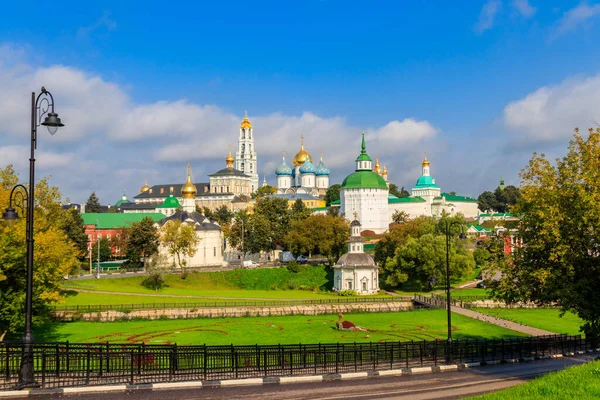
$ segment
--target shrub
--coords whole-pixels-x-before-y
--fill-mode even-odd
[[[286,267],[288,271],[295,273],[299,273],[301,268],[301,267],[297,262],[293,261],[292,261],[288,263]]]
[[[347,297],[356,296],[357,294],[357,292],[353,290],[345,290],[338,292],[339,297],[340,296]]]

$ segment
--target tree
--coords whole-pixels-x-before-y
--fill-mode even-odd
[[[160,242],[167,250],[170,255],[173,256],[179,268],[185,269],[187,265],[186,257],[192,257],[196,254],[200,239],[196,234],[193,225],[186,224],[178,220],[168,220],[162,227],[160,231]]]
[[[374,257],[377,264],[383,266],[395,256],[396,249],[406,244],[409,237],[417,238],[423,235],[434,232],[436,228],[434,219],[430,217],[421,216],[413,219],[408,219],[402,224],[393,225],[389,231],[385,233],[377,243],[375,247],[375,253]]]
[[[520,190],[516,187],[512,185],[508,185],[502,189],[498,186],[494,192],[486,191],[481,194],[478,198],[478,207],[480,211],[494,211],[500,213],[505,213],[509,212],[511,207],[515,205],[520,195]]]
[[[330,204],[338,200],[340,200],[340,194],[341,184],[333,184],[328,188],[324,197],[325,203],[326,201],[326,206],[330,206]]]
[[[100,238],[100,262],[104,262],[110,260],[112,256],[110,241],[105,237]],[[91,257],[93,261],[97,263],[98,257],[98,242],[97,240],[92,243]]]
[[[297,199],[290,210],[290,217],[292,221],[303,220],[312,214],[312,210],[306,207],[301,199]]]
[[[206,217],[210,219],[214,219],[214,214],[212,210],[208,207],[204,207],[202,208],[198,206],[196,206],[196,212],[203,214]]]
[[[524,245],[515,249],[512,256],[495,263],[496,270],[502,273],[502,277],[493,292],[494,296],[510,303],[521,301],[531,301],[539,305],[556,304],[564,312],[571,311],[578,315],[584,322],[581,328],[587,338],[597,345],[600,328],[600,212],[598,205],[600,198],[600,129],[591,129],[586,139],[576,130],[566,155],[552,163],[542,154],[534,153],[529,163],[520,173],[522,183],[519,200],[513,210],[522,216],[517,235]]]
[[[258,199],[262,197],[269,196],[276,193],[277,192],[277,188],[273,186],[267,185],[266,186],[262,186],[257,189],[251,196],[253,199]]]
[[[409,218],[409,216],[405,211],[401,210],[396,210],[392,216],[392,221],[397,224],[406,222]]]
[[[284,198],[268,197],[264,197],[257,200],[254,209],[253,216],[264,216],[269,225],[269,229],[266,233],[266,239],[269,245],[263,250],[267,251],[275,249],[279,245],[283,245],[283,239],[289,231],[291,227],[291,213],[288,207],[288,200]]]
[[[388,185],[389,189],[389,193],[399,198],[409,197],[410,193],[406,190],[405,189],[403,185],[399,191],[397,185],[389,183],[391,184]]]
[[[145,217],[141,221],[132,223],[126,236],[126,241],[125,250],[127,258],[133,263],[140,263],[143,256],[144,258],[144,262],[158,252],[159,242],[159,236],[153,220],[149,217]]]
[[[332,217],[339,216],[339,207],[329,206],[326,213],[329,216],[334,216]]]
[[[35,227],[34,241],[33,307],[34,325],[46,318],[49,304],[62,299],[60,283],[64,276],[70,273],[79,266],[77,259],[78,251],[62,230],[61,223],[65,216],[65,212],[62,208],[61,196],[58,188],[49,185],[47,178],[37,181],[35,195],[34,222]],[[25,308],[26,274],[26,241],[25,218],[21,218],[13,227],[0,225],[0,338],[5,334],[14,340],[23,329]],[[0,171],[0,210],[7,208],[11,189],[18,181],[18,177],[10,165]],[[17,207],[20,216],[22,211]]]
[[[491,258],[491,256],[490,252],[486,249],[482,247],[479,247],[474,250],[473,255],[476,266],[481,267],[485,266],[490,258]]]
[[[284,242],[290,249],[294,255],[309,253],[309,257],[316,252],[326,257],[328,260],[329,265],[333,265],[345,251],[349,234],[350,227],[348,222],[344,218],[317,214],[318,215],[312,215],[303,220],[295,220],[292,224],[292,228],[285,238]]]
[[[216,221],[222,226],[228,224],[230,224],[232,219],[234,215],[229,209],[226,205],[222,205],[214,212],[213,216]]]
[[[486,191],[479,195],[478,200],[478,209],[483,212],[490,212],[498,208],[496,198],[493,192]]]
[[[78,257],[80,260],[88,255],[88,237],[85,232],[85,227],[83,219],[77,210],[72,208],[65,212],[64,213],[64,217],[61,228],[68,238],[75,246],[79,252]]]
[[[147,277],[140,283],[145,287],[157,291],[163,288],[166,284],[164,277],[165,271],[168,265],[167,258],[161,254],[156,254],[152,259],[149,264]]]
[[[101,212],[101,208],[99,200],[95,192],[92,192],[89,197],[86,203],[85,208],[85,212],[88,213],[99,213]]]
[[[261,214],[250,214],[243,210],[238,213],[234,220],[229,233],[229,241],[232,246],[245,255],[249,253],[256,253],[262,251],[271,251],[271,238],[270,233],[271,225],[267,217]]]
[[[397,286],[408,281],[418,282],[427,290],[432,290],[436,283],[446,283],[446,236],[429,233],[417,238],[409,237],[404,245],[396,249],[395,257],[385,265],[386,275],[385,279],[387,284]],[[450,248],[449,252],[450,270],[450,278],[459,278],[472,271],[475,264],[472,254],[464,246],[453,240],[454,244]]]

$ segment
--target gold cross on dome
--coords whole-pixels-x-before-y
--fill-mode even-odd
[[[352,214],[354,215],[354,219],[357,220],[358,213],[356,211]]]

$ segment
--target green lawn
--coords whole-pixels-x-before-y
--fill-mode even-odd
[[[490,394],[469,398],[475,400],[519,400],[523,399],[532,400],[540,399],[565,400],[596,399],[600,398],[600,362],[596,361],[586,365],[573,367],[554,373],[549,374],[524,384]]]
[[[369,332],[338,331],[335,327],[336,316],[329,315],[313,316],[257,317],[222,319],[166,320],[147,321],[139,320],[102,323],[86,322],[53,323],[37,329],[35,333],[38,341],[68,340],[74,342],[126,342],[133,343],[222,344],[322,343],[333,342],[426,340],[446,339],[446,314],[444,310],[423,310],[410,312],[349,314],[344,318],[366,328]],[[458,315],[453,315],[454,338],[494,338],[524,336],[516,332]]]
[[[579,328],[583,321],[578,317],[571,313],[566,313],[563,317],[559,317],[560,311],[556,309],[517,309],[495,308],[475,308],[472,310],[500,318],[541,329],[558,333],[565,333],[571,335],[580,335]]]

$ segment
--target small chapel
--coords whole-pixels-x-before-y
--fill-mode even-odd
[[[379,292],[379,269],[374,260],[373,256],[364,252],[364,240],[361,236],[361,224],[357,219],[357,214],[355,211],[354,219],[351,223],[351,235],[348,246],[348,253],[342,255],[333,267],[334,273],[334,291],[338,292],[346,290],[352,290],[361,295],[375,294]]]

